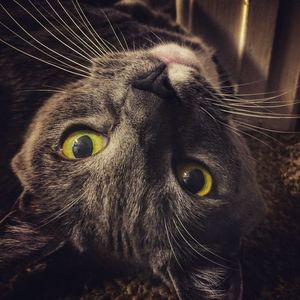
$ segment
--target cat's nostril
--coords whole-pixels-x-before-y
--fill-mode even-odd
[[[176,95],[170,83],[167,72],[166,65],[162,65],[149,74],[144,78],[135,80],[132,85],[135,88],[151,92],[163,98],[168,98]]]

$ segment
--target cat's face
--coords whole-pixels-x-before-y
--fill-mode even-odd
[[[237,252],[241,235],[253,227],[263,210],[250,157],[243,140],[237,135],[230,117],[222,112],[218,105],[222,100],[218,84],[218,76],[209,54],[200,51],[195,51],[172,44],[167,44],[145,50],[112,54],[94,60],[90,76],[68,86],[63,91],[52,96],[38,112],[28,132],[21,150],[15,157],[12,165],[29,197],[24,206],[38,217],[40,224],[56,230],[79,249],[107,250],[117,256],[140,261],[149,261],[154,270],[166,267],[169,261],[178,262],[189,270],[196,259],[204,267],[212,261],[213,266],[222,268]],[[62,151],[64,143],[72,133],[90,129],[101,137],[103,144],[97,153],[76,159],[68,157]]]

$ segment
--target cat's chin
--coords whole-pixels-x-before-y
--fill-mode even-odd
[[[174,43],[170,43],[168,44],[160,45],[152,49],[151,54],[152,54],[157,58],[167,65],[172,65],[174,64],[181,65],[192,68],[197,69],[197,65],[199,64],[198,59],[196,55],[192,50],[185,47],[180,46]]]

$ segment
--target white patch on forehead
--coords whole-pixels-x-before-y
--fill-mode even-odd
[[[172,43],[169,44],[161,45],[154,48],[151,52],[152,54],[158,58],[167,65],[175,63],[176,64],[181,64],[189,66],[194,66],[198,65],[198,59],[195,53],[195,52],[188,48],[182,47],[176,44]]]
[[[178,64],[173,63],[168,66],[168,75],[171,85],[177,85],[175,84],[186,82],[191,76],[191,67],[179,64]]]
[[[219,76],[215,64],[212,60],[212,53],[206,49],[195,51],[189,48],[185,47],[172,43],[167,43],[169,44],[160,45],[151,49],[150,53],[160,60],[170,68],[173,65],[179,65],[183,67],[191,68],[199,70],[201,75],[205,78],[205,80],[211,84],[215,89],[219,91]],[[182,68],[181,73],[182,71],[181,78],[177,70],[177,82],[181,82],[187,79],[188,72]]]

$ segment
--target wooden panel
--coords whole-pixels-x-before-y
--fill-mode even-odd
[[[248,97],[255,98],[262,98],[286,93],[275,99],[281,107],[277,108],[273,112],[290,114],[295,113],[297,109],[294,105],[295,98],[297,91],[297,83],[299,78],[300,62],[300,0],[294,0],[176,0],[177,21],[197,35],[201,36],[204,40],[217,49],[217,53],[222,63],[234,81],[240,84],[239,89],[240,94],[256,94]],[[264,118],[248,118],[247,122],[265,127],[284,130],[295,128],[295,120],[283,118],[277,120]]]
[[[296,102],[300,102],[300,75],[299,76],[297,86],[298,87],[297,90],[296,96],[295,98]],[[296,131],[300,131],[300,118],[299,118],[296,123]],[[300,114],[300,104],[298,103],[296,104],[296,108],[295,112],[296,111],[299,116]]]
[[[286,93],[277,100],[288,105],[277,110],[281,113],[291,114],[296,112],[296,108],[294,105],[295,97],[297,93],[297,87],[300,69],[300,0],[293,0],[285,1],[281,0],[279,7],[279,18],[276,31],[276,36],[274,44],[268,83],[268,91],[277,91],[280,93]],[[295,120],[282,119],[278,122],[271,121],[267,122],[267,126],[272,128],[287,129],[293,129],[295,126]]]
[[[245,46],[243,50],[243,55],[239,77],[239,82],[241,84],[239,91],[241,93],[258,93],[265,92],[266,84],[268,78],[274,38],[278,8],[278,0],[252,0],[250,3],[247,21],[247,29],[245,42]]]
[[[190,15],[190,0],[176,0],[176,22],[181,25],[187,29],[190,29],[189,25]]]
[[[223,0],[193,0],[191,6],[191,23],[192,31],[196,34],[198,34],[205,39],[208,43],[216,48],[221,61],[225,67],[230,73],[233,78],[237,80],[237,76],[239,72],[239,63],[240,59],[239,50],[241,31],[241,26],[243,19],[242,17],[244,1],[242,0],[229,0],[231,1]]]
[[[269,74],[271,58],[277,18],[279,1],[277,0],[253,0],[250,2],[247,20],[245,34],[245,41],[242,56],[241,66],[240,67],[238,92],[243,99],[262,99],[266,97],[274,96],[274,94],[264,95]],[[249,117],[244,116],[239,118],[240,121],[257,126],[266,127],[267,123],[265,118]],[[247,107],[247,109],[253,113],[257,112],[261,113],[269,110],[264,110],[259,106],[263,106],[264,102],[262,100],[262,105],[254,104],[254,108]],[[246,126],[242,129],[245,130]]]

